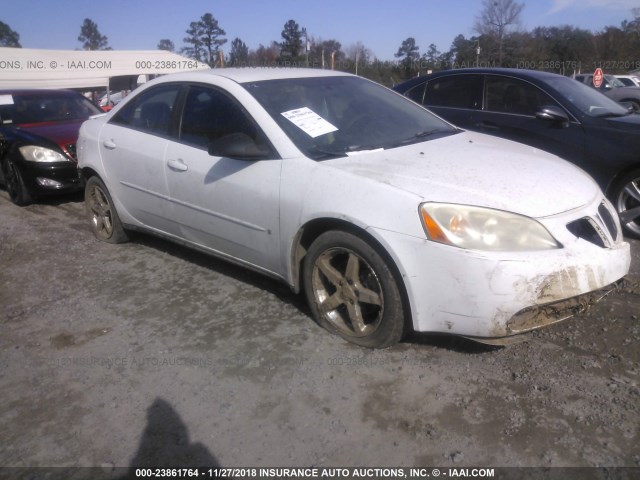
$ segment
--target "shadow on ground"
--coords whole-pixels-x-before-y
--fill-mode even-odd
[[[215,468],[220,466],[216,458],[200,443],[191,443],[187,427],[173,407],[166,401],[157,397],[147,412],[147,424],[142,434],[137,452],[131,461],[129,470],[122,480],[130,478],[139,478],[136,474],[136,469],[144,468],[149,469],[192,469],[197,467],[208,468]]]

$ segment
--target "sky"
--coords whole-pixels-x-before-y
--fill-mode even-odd
[[[313,37],[322,40],[336,39],[346,48],[361,41],[380,60],[392,60],[403,40],[414,37],[421,53],[425,53],[432,42],[441,51],[447,51],[456,35],[474,36],[473,24],[482,7],[482,0],[403,0],[396,2],[385,0],[107,0],[98,1],[73,0],[0,0],[0,19],[20,35],[20,42],[23,48],[74,50],[82,47],[77,38],[84,19],[89,18],[97,24],[100,33],[108,37],[109,46],[117,50],[155,50],[160,39],[167,38],[173,41],[178,51],[184,44],[185,30],[205,13],[212,13],[229,40],[222,48],[228,53],[231,41],[238,36],[251,50],[281,39],[281,31],[288,20],[293,19]],[[525,7],[521,16],[521,29],[530,30],[538,26],[571,25],[596,32],[607,26],[620,26],[622,20],[632,20],[631,8],[640,7],[640,0],[524,0]]]

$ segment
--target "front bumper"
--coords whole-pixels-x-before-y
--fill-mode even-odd
[[[375,234],[388,247],[404,280],[412,315],[414,330],[424,332],[445,332],[473,337],[495,338],[519,334],[562,320],[582,311],[606,293],[607,289],[628,273],[630,264],[630,247],[618,233],[604,248],[572,234],[567,228],[567,223],[596,214],[600,200],[587,208],[541,221],[564,247],[559,249],[534,252],[482,252],[461,249],[398,233],[375,229]]]
[[[26,186],[29,192],[35,195],[43,195],[55,193],[65,193],[77,191],[81,189],[81,184],[76,163],[70,161],[66,162],[44,163],[21,161],[18,166]]]

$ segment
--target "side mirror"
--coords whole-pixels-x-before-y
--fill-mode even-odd
[[[537,110],[535,114],[537,119],[562,124],[562,126],[569,126],[569,118],[565,111],[554,105],[550,105],[548,106],[544,106]]]
[[[214,141],[209,145],[208,152],[210,156],[225,157],[240,160],[259,160],[268,158],[270,151],[267,147],[258,145],[249,135],[242,133],[233,133],[220,138]]]

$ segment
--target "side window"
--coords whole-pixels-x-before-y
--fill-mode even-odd
[[[416,86],[405,92],[405,96],[418,103],[422,105],[424,101],[425,83],[421,83]]]
[[[180,131],[180,141],[198,147],[207,148],[211,142],[231,134],[241,133],[249,136],[259,145],[267,145],[266,139],[260,130],[239,103],[221,91],[207,86],[193,85],[189,89],[185,102]]]
[[[481,76],[468,74],[469,75],[455,75],[434,79],[429,81],[426,88],[424,101],[424,105],[430,106],[471,109],[475,109],[480,108],[481,88]]]
[[[128,127],[143,131],[149,133],[164,136],[170,135],[171,119],[180,86],[176,85],[167,85],[165,86],[157,86],[146,91],[137,96],[130,102],[111,119],[111,123]]]
[[[551,97],[537,87],[521,80],[512,78],[488,75],[486,79],[485,88],[486,110],[491,111],[533,116],[538,109],[543,106],[559,106]]]

